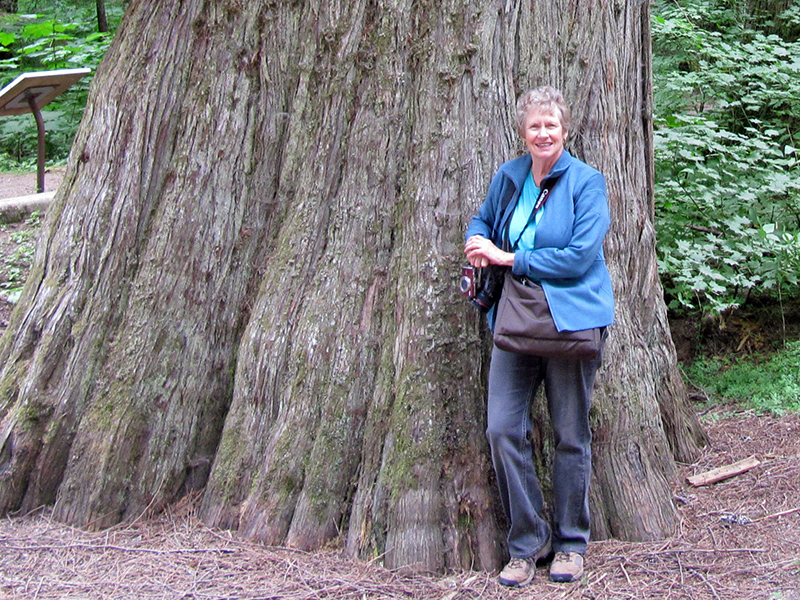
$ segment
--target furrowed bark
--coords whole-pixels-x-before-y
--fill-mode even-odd
[[[605,246],[619,306],[595,396],[593,513],[595,535],[650,540],[670,533],[675,520],[668,483],[674,475],[674,457],[687,461],[704,438],[685,400],[655,267],[648,8],[642,1],[521,2],[374,0],[299,2],[185,0],[178,4],[134,1],[96,78],[64,181],[51,209],[29,282],[0,347],[0,509],[5,514],[54,503],[56,518],[80,526],[105,527],[161,508],[190,491],[203,489],[203,520],[264,542],[314,550],[340,536],[351,554],[418,569],[497,568],[504,558],[503,534],[484,434],[489,337],[482,319],[457,293],[465,229],[499,164],[523,151],[513,124],[513,105],[520,91],[547,82],[562,88],[574,110],[569,149],[607,175],[613,224]],[[549,432],[542,426],[535,441],[546,450]],[[547,422],[539,403],[536,422]]]

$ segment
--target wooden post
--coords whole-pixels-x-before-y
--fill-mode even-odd
[[[27,100],[36,121],[38,134],[37,167],[37,193],[44,193],[45,162],[45,129],[44,122],[41,111],[36,102],[36,96],[29,96]]]

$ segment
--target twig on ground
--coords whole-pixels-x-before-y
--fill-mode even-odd
[[[80,544],[69,544],[58,546],[53,545],[31,546],[0,546],[1,549],[20,551],[54,551],[78,549],[95,551],[96,550],[111,550],[115,551],[137,553],[135,552],[159,555],[184,554],[202,554],[206,553],[221,554],[231,554],[236,553],[236,550],[229,549],[209,548],[187,548],[171,550],[162,550],[150,548],[138,548],[124,547],[104,544],[100,545],[82,543]]]
[[[687,478],[688,482],[695,487],[699,487],[709,485],[745,473],[762,463],[754,457],[756,456],[751,456],[746,459],[696,475]]]
[[[753,520],[753,523],[759,522],[768,519],[784,516],[800,511],[800,507],[795,507],[795,508],[776,513],[772,514],[762,517]]]
[[[697,570],[691,568],[691,572],[698,576],[708,587],[716,599],[720,600],[720,598],[716,591],[714,587],[708,580],[704,575]]]
[[[626,569],[625,568],[624,563],[620,562],[620,566],[621,570],[627,581],[629,586],[633,586],[629,575]]]
[[[644,553],[650,555],[684,554],[689,553],[709,553],[713,554],[724,553],[763,553],[768,550],[757,548],[716,548],[712,549],[702,548],[689,548],[685,549],[673,549]]]

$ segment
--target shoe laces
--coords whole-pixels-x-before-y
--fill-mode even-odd
[[[569,552],[557,552],[554,559],[554,562],[572,562],[572,560]]]
[[[530,561],[522,558],[513,558],[508,562],[507,568],[512,569],[526,569]]]

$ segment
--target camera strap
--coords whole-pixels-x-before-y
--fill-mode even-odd
[[[528,220],[514,243],[511,247],[511,252],[515,252],[522,237],[526,230],[534,222],[537,212],[543,207],[549,196],[551,191],[558,180],[560,176],[546,178],[543,182],[538,196]],[[509,218],[506,227],[506,239],[508,239],[508,232],[510,225],[511,218]]]

